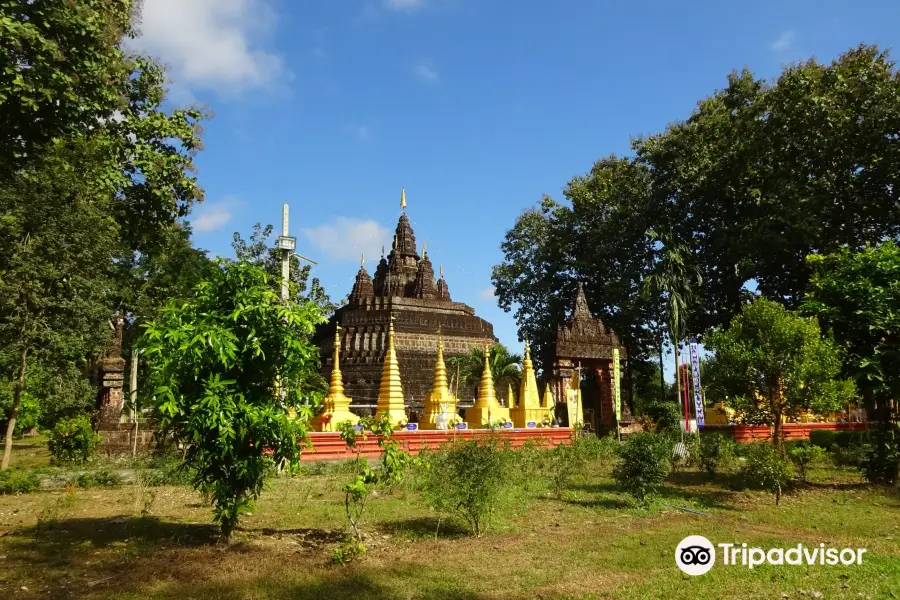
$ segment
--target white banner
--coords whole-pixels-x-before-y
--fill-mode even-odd
[[[690,354],[693,378],[694,398],[696,418],[698,428],[705,426],[704,409],[701,390],[699,360],[698,345],[696,341],[690,341]]]

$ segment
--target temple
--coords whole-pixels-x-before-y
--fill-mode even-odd
[[[616,334],[607,329],[602,320],[592,317],[582,286],[579,281],[572,313],[568,322],[558,327],[555,342],[551,347],[554,390],[553,394],[557,400],[556,415],[561,425],[570,426],[579,421],[584,423],[595,431],[604,431],[631,424],[633,420],[624,397],[621,402],[622,412],[621,419],[616,419],[614,408],[614,357],[617,353],[620,361],[627,360],[627,355]]]
[[[346,304],[338,309],[327,323],[317,330],[316,342],[319,347],[323,373],[326,377],[333,370],[332,341],[339,326],[337,359],[340,363],[345,391],[352,400],[351,407],[357,412],[376,409],[383,366],[388,346],[388,332],[392,317],[394,330],[393,344],[402,381],[403,400],[411,421],[417,421],[422,412],[422,406],[432,387],[432,375],[438,356],[438,329],[442,332],[442,352],[447,358],[467,353],[472,348],[496,343],[491,324],[476,316],[473,308],[463,303],[452,301],[442,267],[436,280],[434,267],[424,245],[419,254],[414,233],[406,213],[406,194],[401,191],[401,211],[390,253],[382,256],[372,277],[368,272],[363,259]],[[455,372],[448,372],[452,390]]]

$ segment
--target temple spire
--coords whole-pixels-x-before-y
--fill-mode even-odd
[[[341,327],[337,326],[333,346],[333,367],[331,375],[328,394],[323,401],[323,410],[312,422],[313,429],[320,431],[336,431],[338,423],[349,421],[357,423],[360,418],[349,410],[351,399],[345,396],[342,375],[339,362],[340,350],[340,335]]]
[[[376,418],[378,418],[383,414],[389,415],[391,423],[395,425],[407,419],[404,403],[402,384],[397,356],[394,344],[394,318],[391,314],[388,335],[388,345],[385,355],[377,403]]]
[[[361,267],[364,267],[365,265],[365,257],[363,253],[361,256],[361,264],[360,262]]]
[[[484,349],[484,365],[478,389],[478,395],[474,405],[465,412],[465,420],[472,427],[479,427],[496,423],[509,417],[509,410],[501,407],[497,398],[490,363],[490,345],[486,345]]]
[[[529,422],[540,423],[546,414],[545,409],[542,408],[530,351],[530,344],[526,337],[525,353],[519,389],[518,405],[511,409],[511,417],[516,427],[525,428]]]
[[[405,209],[407,205],[406,199],[405,188],[401,187],[401,199],[400,201],[401,211],[405,212]]]
[[[449,389],[443,351],[443,343],[441,330],[439,327],[438,332],[437,356],[435,364],[433,386],[423,402],[424,408],[423,415],[419,423],[420,429],[446,429],[448,420],[456,415],[456,400],[452,395]]]

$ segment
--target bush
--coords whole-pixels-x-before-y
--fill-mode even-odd
[[[809,440],[811,444],[825,449],[829,449],[836,444],[836,432],[831,430],[812,430],[809,434]]]
[[[892,426],[890,429],[873,432],[871,445],[868,449],[862,464],[862,470],[868,482],[889,485],[896,485],[900,479],[900,432],[896,426]]]
[[[645,413],[652,421],[656,432],[679,432],[683,426],[681,410],[678,404],[670,401],[663,401],[657,400],[647,405]]]
[[[27,494],[38,490],[40,486],[40,482],[37,475],[32,471],[12,468],[0,471],[0,495],[9,494]]]
[[[117,487],[123,484],[123,478],[117,472],[105,470],[100,470],[96,471],[89,471],[78,476],[75,481],[76,486],[82,488],[107,487]]]
[[[661,435],[650,432],[632,434],[620,448],[621,461],[614,470],[613,475],[618,484],[641,504],[645,503],[648,496],[656,491],[665,479],[669,469],[669,459],[672,452],[672,448],[668,440]]]
[[[847,431],[836,431],[834,441],[841,448],[849,448],[867,443],[867,432]]]
[[[720,433],[704,434],[700,437],[699,456],[700,467],[704,470],[712,477],[724,470],[728,469],[736,457],[736,445],[733,439]]]
[[[93,454],[102,438],[93,429],[90,421],[86,415],[82,415],[58,421],[50,433],[48,445],[51,456],[57,461],[64,463],[83,463]]]
[[[768,442],[759,442],[747,445],[746,460],[742,469],[742,474],[747,482],[775,494],[777,506],[779,504],[783,491],[788,485],[791,479],[791,467],[789,462],[781,456],[777,448]]]
[[[572,482],[576,475],[583,472],[589,457],[587,447],[590,443],[581,440],[586,440],[586,436],[579,436],[572,439],[570,444],[563,443],[546,452],[545,470],[547,482],[557,499],[562,499],[565,491]]]
[[[815,462],[822,459],[826,453],[824,449],[805,441],[789,444],[787,448],[787,454],[797,471],[801,482],[807,483],[807,470],[810,465]]]
[[[476,537],[481,536],[488,527],[501,504],[504,493],[510,485],[511,476],[506,456],[495,439],[481,440],[458,440],[424,456],[424,470],[421,480],[422,495],[430,507],[444,516],[455,517],[463,521]]]

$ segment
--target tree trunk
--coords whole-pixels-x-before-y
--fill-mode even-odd
[[[19,372],[14,391],[13,402],[9,416],[5,440],[5,447],[0,470],[6,470],[10,462],[14,430],[18,412],[20,407],[21,399],[24,387],[28,348],[24,345],[20,352],[20,359]]]
[[[664,370],[663,347],[662,341],[660,341],[659,348],[660,381],[661,386],[660,393],[660,401],[663,402],[665,401],[665,389]]]

